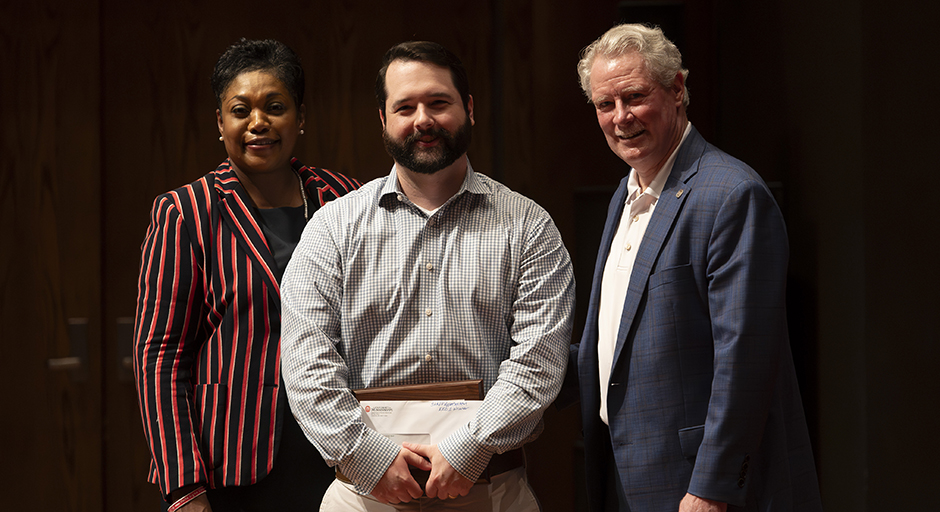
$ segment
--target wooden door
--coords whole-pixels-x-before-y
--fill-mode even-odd
[[[103,20],[102,70],[104,103],[102,107],[103,173],[103,264],[107,270],[103,281],[104,325],[103,382],[107,407],[104,412],[105,436],[103,472],[106,490],[103,509],[107,511],[158,511],[160,496],[158,487],[146,481],[151,456],[143,432],[135,385],[129,364],[132,353],[132,327],[136,304],[140,249],[148,225],[150,208],[156,195],[192,181],[213,168],[225,157],[215,125],[215,106],[208,82],[212,67],[223,46],[212,33],[213,11],[204,3],[138,3],[119,0],[102,0]]]
[[[5,2],[0,18],[0,74],[0,95],[4,120],[0,142],[0,225],[4,237],[0,245],[0,337],[0,388],[2,392],[0,431],[0,480],[5,488],[3,509],[53,511],[101,511],[102,493],[101,470],[102,411],[100,367],[101,311],[101,166],[98,111],[100,107],[98,5],[95,1],[42,0],[34,2]]]

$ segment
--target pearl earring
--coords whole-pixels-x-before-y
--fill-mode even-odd
[[[303,129],[300,130],[300,135],[304,135],[304,133],[305,133]]]
[[[223,136],[220,136],[219,139],[219,141],[224,141]]]

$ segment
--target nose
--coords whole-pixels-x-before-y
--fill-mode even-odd
[[[435,123],[434,119],[426,106],[422,104],[419,104],[416,110],[416,114],[414,120],[414,124],[415,128],[421,131],[424,131],[432,127]]]
[[[615,124],[622,125],[628,123],[632,117],[632,111],[628,105],[621,101],[617,101],[615,109],[614,120]]]
[[[262,133],[268,130],[269,124],[269,120],[265,112],[260,109],[253,109],[249,116],[249,130],[253,133]]]

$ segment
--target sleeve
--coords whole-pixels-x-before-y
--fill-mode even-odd
[[[136,319],[134,331],[134,369],[144,430],[151,451],[153,470],[165,498],[174,490],[192,484],[207,484],[208,478],[194,427],[192,398],[193,394],[190,378],[197,351],[205,340],[199,314],[203,299],[202,275],[198,270],[196,257],[174,193],[157,197],[152,210],[150,225],[142,246]]]
[[[541,419],[546,408],[554,401],[562,386],[568,361],[573,318],[575,286],[570,258],[557,229],[548,214],[539,208],[536,220],[524,235],[525,240],[516,292],[512,302],[509,330],[512,342],[509,357],[500,364],[497,380],[488,392],[474,420],[439,443],[440,452],[458,472],[470,480],[476,480],[483,471],[494,453],[505,453],[535,439],[541,431]]]
[[[788,248],[785,224],[769,190],[757,181],[745,181],[733,188],[719,208],[709,242],[707,259],[708,299],[714,346],[714,370],[703,440],[699,448],[688,492],[697,496],[743,506],[746,498],[745,475],[751,454],[758,450],[773,398],[777,378],[785,350],[789,350],[785,304],[785,289]]]
[[[342,256],[330,227],[321,224],[332,204],[317,213],[305,231],[286,269],[282,284],[282,331],[281,350],[283,375],[291,409],[307,437],[330,466],[336,466],[355,484],[358,493],[369,494],[399,453],[401,447],[362,423],[359,405],[349,386],[349,371],[341,352],[341,310],[343,278]]]

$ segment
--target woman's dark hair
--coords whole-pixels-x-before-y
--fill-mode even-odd
[[[450,69],[453,82],[462,99],[465,110],[469,114],[468,104],[470,99],[469,84],[466,71],[459,58],[440,44],[427,41],[411,41],[399,44],[389,49],[384,55],[381,67],[376,78],[375,93],[379,109],[385,114],[385,105],[388,94],[385,81],[387,71],[390,64],[397,60],[427,62]]]
[[[297,54],[286,45],[274,39],[258,40],[248,40],[243,38],[226,49],[217,61],[212,74],[211,83],[218,107],[221,108],[222,96],[227,88],[236,77],[245,72],[262,71],[271,73],[285,86],[295,102],[295,107],[299,108],[303,103],[305,84],[304,72]]]

